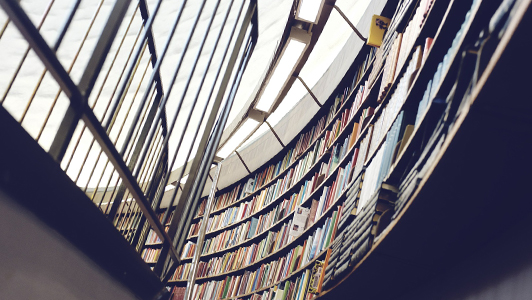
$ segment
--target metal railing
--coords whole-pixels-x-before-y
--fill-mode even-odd
[[[241,77],[258,38],[256,0],[226,1],[184,1],[140,0],[136,3],[127,0],[71,1],[51,0],[47,3],[10,0],[0,0],[5,15],[0,15],[0,47],[5,59],[1,64],[0,103],[55,160],[139,253],[151,229],[163,243],[160,259],[154,270],[166,282],[177,264],[184,237],[183,230],[189,223],[210,168]],[[178,185],[185,174],[181,171],[176,180],[170,181],[171,170],[183,164],[181,170],[190,169],[188,180],[182,189],[174,188],[171,197],[163,196],[168,188]],[[161,207],[175,207],[158,216]]]

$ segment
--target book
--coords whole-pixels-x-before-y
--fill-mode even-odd
[[[318,201],[313,199],[311,204],[309,216],[307,224],[306,228],[307,227],[314,223],[318,206],[319,202]]]
[[[289,235],[295,237],[301,235],[304,230],[305,230],[308,217],[309,217],[310,209],[301,206],[297,206],[299,207],[296,207],[292,221],[292,224],[290,228]]]

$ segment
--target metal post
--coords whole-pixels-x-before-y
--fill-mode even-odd
[[[342,17],[348,24],[357,35],[359,38],[365,42],[368,40],[364,37],[362,35],[355,27],[347,17],[341,10],[338,6],[334,5],[333,6],[338,12]]]
[[[207,201],[205,210],[198,235],[197,243],[192,262],[191,270],[189,276],[189,280],[187,281],[187,285],[184,300],[191,300],[193,290],[197,275],[200,259],[201,253],[203,246],[206,230],[207,225],[212,205],[216,190],[216,188],[220,173],[222,165],[221,161],[220,163],[216,163],[217,168]]]
[[[301,82],[313,99],[320,108],[322,107],[322,105],[318,100],[317,98],[311,90],[303,80],[300,76],[297,76],[297,79]]]

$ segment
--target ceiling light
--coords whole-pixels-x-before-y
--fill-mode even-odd
[[[323,1],[321,0],[301,0],[298,9],[296,16],[297,18],[308,22],[315,23],[317,22],[317,17],[322,7]]]
[[[287,43],[275,68],[271,75],[269,80],[255,108],[262,111],[268,112],[271,108],[286,81],[291,77],[293,70],[298,63],[302,54],[306,48],[307,44],[293,38],[290,38]]]
[[[217,156],[225,158],[235,150],[251,133],[256,127],[260,123],[252,119],[248,118],[231,137],[219,151],[218,150]]]

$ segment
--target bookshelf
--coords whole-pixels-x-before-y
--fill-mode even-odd
[[[297,299],[336,299],[351,292],[363,299],[386,299],[398,296],[482,245],[490,238],[490,231],[516,218],[515,206],[531,208],[521,200],[527,178],[516,179],[503,175],[514,168],[525,169],[532,164],[526,149],[531,149],[522,132],[530,133],[530,118],[495,101],[495,97],[510,97],[519,107],[524,106],[518,99],[526,93],[522,77],[510,85],[516,89],[501,89],[499,82],[508,82],[504,75],[516,61],[529,24],[529,0],[516,3],[515,13],[500,38],[491,38],[492,52],[477,51],[487,63],[476,76],[466,50],[473,49],[481,31],[486,29],[500,3],[476,0],[468,1],[436,0],[432,1],[401,1],[395,12],[401,19],[391,21],[410,40],[401,42],[407,47],[396,53],[394,75],[389,75],[388,57],[378,52],[362,51],[345,79],[314,119],[283,151],[253,175],[220,192],[211,219],[224,217],[227,221],[210,226],[205,240],[212,245],[222,245],[202,253],[195,295],[198,299],[285,299],[288,293]],[[297,204],[312,209],[314,200],[324,208],[298,237],[285,238]],[[183,291],[190,261],[186,254],[171,283],[177,300]],[[321,290],[316,294],[306,293],[314,265],[319,259],[324,261]],[[267,193],[274,194],[246,216],[241,205]],[[268,219],[257,233],[246,236],[253,219]],[[192,228],[185,251],[189,254],[196,237]],[[501,114],[507,125],[492,121],[500,108],[506,108]],[[256,184],[247,195],[241,193],[251,177]],[[325,242],[316,242],[322,231],[327,232]],[[497,199],[510,197],[509,204],[501,205]],[[279,191],[269,191],[284,181],[286,185]],[[432,46],[425,46],[426,38],[432,38]],[[399,35],[393,35],[388,42],[393,44]],[[316,145],[325,145],[324,150],[316,151]],[[493,145],[494,133],[501,141]],[[516,125],[520,126],[516,132],[507,132]],[[335,132],[328,142],[327,131]],[[419,25],[414,34],[407,31]],[[292,173],[298,174],[292,183]],[[530,66],[528,57],[523,64]],[[309,182],[313,188],[305,190]]]

